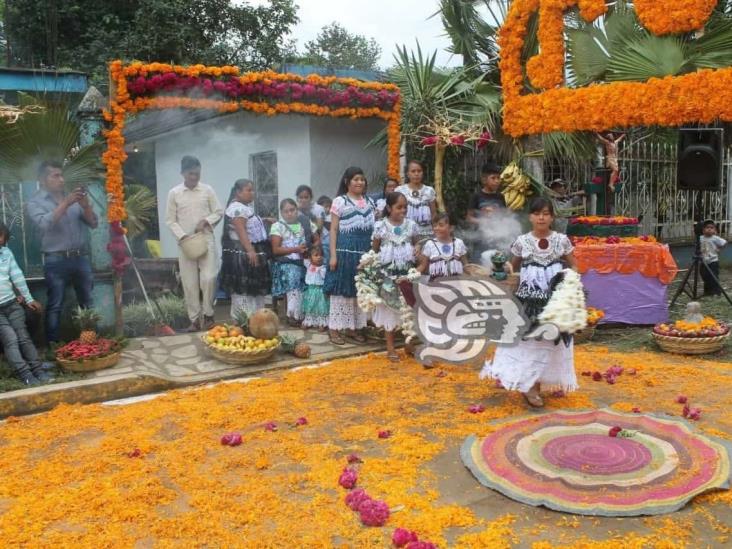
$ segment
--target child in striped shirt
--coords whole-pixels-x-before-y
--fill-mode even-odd
[[[29,290],[23,273],[16,261],[13,253],[6,245],[10,235],[8,228],[0,222],[0,340],[6,360],[15,371],[20,380],[25,384],[30,386],[45,382],[50,380],[50,375],[44,370],[37,351],[27,330],[25,311],[15,293],[16,288],[27,307],[35,312],[40,312],[41,306],[32,296]]]

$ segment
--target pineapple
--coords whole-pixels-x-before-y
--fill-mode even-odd
[[[80,330],[79,342],[86,344],[90,344],[96,341],[98,336],[96,331],[97,323],[100,319],[100,316],[92,309],[84,309],[78,306],[73,315],[73,319],[77,324]]]
[[[311,347],[307,344],[298,340],[293,336],[288,334],[280,335],[282,350],[289,353],[293,354],[295,357],[303,359],[309,358],[311,354]]]
[[[235,313],[233,317],[234,323],[238,326],[243,330],[245,334],[249,334],[248,326],[249,324],[249,314],[244,308],[239,308]]]

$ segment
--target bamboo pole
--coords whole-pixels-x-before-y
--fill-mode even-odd
[[[434,182],[438,211],[445,212],[446,210],[443,195],[443,181],[444,161],[446,149],[445,145],[440,142],[438,142],[435,147],[435,163]]]

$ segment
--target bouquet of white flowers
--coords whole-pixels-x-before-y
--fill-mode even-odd
[[[381,264],[378,253],[372,250],[363,255],[359,264],[359,270],[355,278],[357,294],[357,301],[359,308],[366,312],[373,312],[379,304],[386,304],[399,312],[402,323],[402,331],[409,342],[415,336],[413,312],[402,295],[397,283],[390,274],[385,266]],[[399,280],[405,279],[411,282],[420,278],[421,273],[412,267],[405,276],[399,277]]]
[[[587,312],[584,291],[579,274],[570,269],[564,269],[563,274],[563,279],[558,285],[538,318],[539,322],[543,324],[555,324],[562,333],[573,334],[587,327]]]

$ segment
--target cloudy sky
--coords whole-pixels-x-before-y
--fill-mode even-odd
[[[393,55],[396,51],[395,44],[405,44],[409,49],[414,48],[418,39],[424,52],[438,51],[437,64],[441,66],[460,64],[460,59],[444,51],[449,44],[447,38],[443,36],[443,29],[439,17],[429,18],[437,9],[437,0],[296,0],[300,22],[294,29],[293,36],[297,41],[299,50],[304,49],[305,42],[314,38],[322,27],[336,21],[351,32],[374,38],[382,49],[381,67],[387,67],[393,65]],[[266,0],[250,0],[250,4],[267,4]]]

